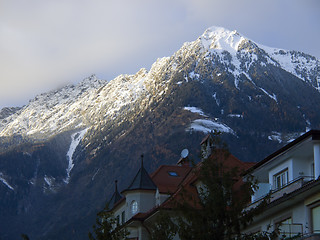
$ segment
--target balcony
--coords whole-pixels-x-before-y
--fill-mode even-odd
[[[252,202],[249,206],[249,208],[251,208],[257,206],[264,198],[266,196],[269,194],[270,194],[270,202],[274,201],[300,188],[306,184],[306,183],[311,181],[314,180],[314,177],[306,176],[301,176],[289,182],[285,185],[280,188],[277,189],[267,190],[266,189],[264,193],[259,192],[260,197],[256,199],[254,197]]]

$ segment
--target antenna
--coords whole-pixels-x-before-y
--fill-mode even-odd
[[[181,158],[185,158],[188,157],[189,153],[188,149],[183,149],[181,153]]]

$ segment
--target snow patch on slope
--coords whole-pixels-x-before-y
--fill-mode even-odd
[[[67,151],[68,166],[66,170],[67,172],[67,176],[64,180],[64,182],[68,184],[70,180],[70,173],[74,166],[73,159],[73,155],[77,147],[84,136],[88,129],[84,129],[84,130],[77,132],[71,135],[71,143],[68,152]]]
[[[0,172],[0,181],[5,185],[11,190],[14,191],[14,188],[6,181],[7,180],[2,177],[4,176],[3,173]]]
[[[197,119],[196,121],[195,119],[187,129],[187,131],[197,131],[202,132],[206,134],[211,132],[214,131],[229,133],[234,134],[234,131],[229,127],[225,124],[221,123],[206,119]]]
[[[229,127],[225,124],[218,122],[218,118],[213,119],[215,120],[207,119],[198,119],[194,120],[186,130],[191,132],[194,131],[199,131],[204,133],[208,133],[212,131],[216,131],[234,134],[234,131]],[[200,108],[194,107],[184,107],[183,109],[200,115],[201,116],[208,117]]]
[[[268,136],[268,139],[272,141],[276,141],[280,143],[282,143],[281,133],[279,132],[272,132],[272,135]]]
[[[260,88],[259,89],[265,93],[265,94],[276,102],[278,102],[277,99],[276,95],[273,93],[272,95],[265,90],[266,89]]]
[[[189,111],[193,113],[196,113],[202,116],[207,117],[207,115],[205,115],[203,111],[199,108],[195,107],[185,107],[182,109]]]
[[[319,71],[320,63],[318,59],[310,55],[295,51],[291,51],[275,48],[265,46],[258,44],[260,48],[266,51],[268,55],[278,63],[281,67],[283,69],[301,79],[305,81],[311,81],[315,73],[317,77],[318,91],[319,89],[320,78]],[[273,62],[270,62],[274,65],[277,65]]]
[[[274,130],[270,136],[268,136],[268,140],[272,141],[276,141],[280,143],[289,143],[293,141],[305,133],[306,132],[301,132],[287,133],[283,133],[275,131]]]

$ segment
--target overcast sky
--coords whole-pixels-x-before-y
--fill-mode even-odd
[[[109,80],[121,74],[133,74],[143,67],[149,69],[153,62],[158,58],[171,55],[181,47],[184,42],[193,41],[205,31],[209,26],[218,26],[237,31],[256,42],[267,46],[302,51],[320,58],[320,0],[314,0],[131,0],[0,0],[0,108],[7,106],[22,106],[38,94],[55,89],[67,84],[75,84],[94,73],[99,78]]]

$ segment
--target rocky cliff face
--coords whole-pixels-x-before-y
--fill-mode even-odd
[[[112,192],[114,179],[118,179],[121,188],[125,188],[139,167],[139,156],[144,152],[147,170],[151,171],[161,164],[177,162],[181,149],[188,148],[195,162],[199,157],[199,143],[206,133],[216,130],[223,132],[222,136],[235,156],[245,161],[258,161],[284,144],[311,128],[320,128],[319,93],[320,72],[319,59],[300,52],[269,48],[258,44],[234,31],[212,27],[196,40],[185,44],[171,57],[159,59],[155,62],[149,71],[142,69],[134,75],[122,75],[110,81],[101,80],[94,76],[89,77],[76,86],[67,86],[61,89],[37,96],[21,109],[2,109],[0,113],[0,220],[1,224],[0,237],[7,239],[17,239],[20,233],[26,233],[33,239],[86,239],[97,211],[102,208],[107,198]]]

